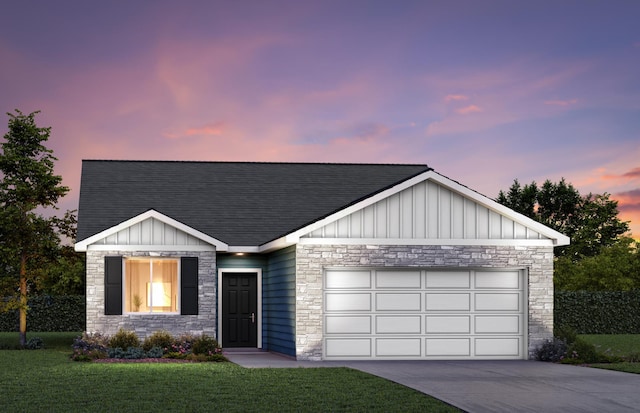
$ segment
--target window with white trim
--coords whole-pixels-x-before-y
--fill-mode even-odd
[[[179,311],[179,303],[178,299],[180,290],[179,284],[180,260],[172,258],[126,258],[124,268],[124,308],[126,313],[175,313]]]

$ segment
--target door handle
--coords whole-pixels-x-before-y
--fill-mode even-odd
[[[255,312],[254,314],[252,311],[251,316],[252,323],[255,323]]]

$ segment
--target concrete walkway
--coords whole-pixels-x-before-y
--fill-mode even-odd
[[[256,368],[336,367],[345,366],[388,379],[437,398],[468,412],[640,412],[640,375],[590,368],[529,361],[346,361],[342,362],[324,361],[319,362],[299,361],[277,354],[265,352],[253,353],[225,353],[231,361],[245,367]]]

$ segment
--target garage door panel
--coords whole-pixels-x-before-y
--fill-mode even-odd
[[[489,334],[493,333],[500,334],[517,334],[521,333],[520,329],[521,319],[518,315],[511,315],[507,316],[475,316],[475,333],[480,334]]]
[[[325,329],[328,334],[371,334],[371,316],[326,316],[325,321]]]
[[[521,356],[520,345],[520,338],[475,338],[475,354],[478,356]]]
[[[428,316],[426,318],[426,333],[435,334],[452,333],[469,334],[471,331],[470,322],[471,316]]]
[[[521,295],[518,293],[477,293],[475,296],[475,311],[520,311],[520,305]]]
[[[367,338],[359,339],[346,339],[336,338],[338,339],[327,338],[325,341],[326,356],[331,357],[372,357],[371,344],[371,339]]]
[[[371,293],[355,293],[351,294],[345,293],[327,293],[325,297],[325,307],[327,312],[338,311],[371,311]]]
[[[393,339],[376,339],[376,356],[381,357],[417,357],[421,355],[421,338],[395,338]]]
[[[456,357],[471,356],[471,340],[468,338],[428,338],[425,340],[426,344],[426,356],[451,357]]]
[[[469,271],[459,272],[461,271],[427,271],[426,276],[426,288],[433,288],[452,289],[461,288],[470,288],[470,275]]]
[[[500,271],[483,271],[475,273],[475,287],[481,289],[517,289],[521,288],[520,283],[521,278],[520,273],[516,271],[512,272]]]
[[[431,311],[469,311],[471,307],[470,304],[470,300],[471,294],[467,293],[458,293],[454,294],[440,293],[426,293],[426,310]]]
[[[377,311],[421,311],[421,293],[376,293],[376,305],[375,307]]]
[[[417,315],[418,316],[376,316],[376,333],[381,334],[421,334],[421,316]]]
[[[421,275],[420,271],[377,271],[375,276],[376,282],[376,288],[391,288],[395,289],[402,288],[421,288]]]
[[[325,287],[328,289],[367,289],[371,288],[371,278],[370,271],[327,271],[325,274]]]

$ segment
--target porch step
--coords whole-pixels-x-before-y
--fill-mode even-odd
[[[265,353],[262,349],[254,348],[223,348],[223,354],[228,354],[241,355],[248,354],[246,355],[254,354],[258,354]]]

